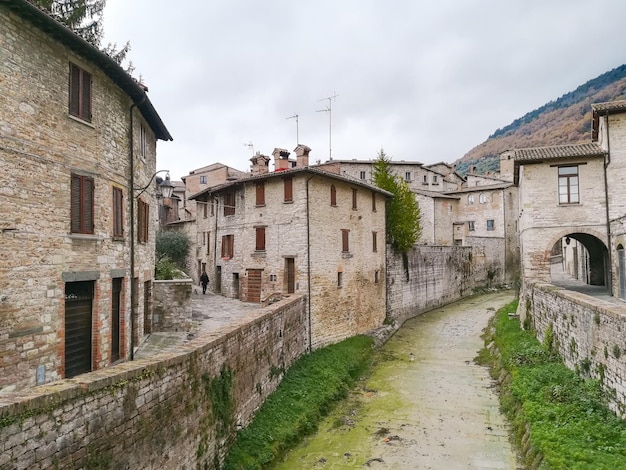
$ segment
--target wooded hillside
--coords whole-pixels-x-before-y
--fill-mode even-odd
[[[591,80],[580,86],[575,90],[530,112],[503,128],[497,130],[483,143],[472,149],[456,162],[458,172],[465,175],[472,166],[476,166],[476,173],[498,170],[499,154],[508,149],[589,142],[591,138],[591,104],[626,98],[626,63]]]

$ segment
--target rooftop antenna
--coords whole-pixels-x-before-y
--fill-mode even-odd
[[[299,145],[299,115],[297,114],[295,114],[291,116],[286,118],[287,119],[295,119],[296,125],[296,129],[297,145]]]
[[[332,160],[332,103],[338,96],[335,91],[332,96],[318,100],[318,102],[324,101],[328,100],[328,104],[327,104],[325,109],[318,110],[315,112],[328,112],[329,116],[329,159]]]
[[[249,143],[244,143],[243,145],[251,149],[252,151],[252,156],[256,155],[255,154],[254,151],[254,146],[252,142],[250,141],[247,142]]]

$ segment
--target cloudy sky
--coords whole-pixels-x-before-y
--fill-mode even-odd
[[[293,151],[298,141],[312,148],[312,161],[329,159],[374,159],[381,147],[395,160],[412,160],[424,163],[453,162],[487,138],[495,130],[605,72],[626,62],[623,33],[626,4],[623,0],[479,0],[299,0],[108,0],[104,15],[105,43],[130,44],[135,73],[149,86],[149,96],[174,138],[173,142],[158,142],[158,169],[169,169],[176,180],[195,169],[218,161],[241,170],[248,170],[253,151],[269,155],[276,146]]]

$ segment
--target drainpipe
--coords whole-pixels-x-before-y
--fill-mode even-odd
[[[310,212],[309,208],[310,204],[309,193],[309,181],[315,176],[310,176],[306,181],[306,213],[307,221],[306,225],[307,229],[307,278],[308,276],[307,285],[308,293],[307,297],[308,309],[308,324],[309,330],[308,334],[309,338],[309,352],[313,351],[312,350],[312,329],[311,306],[311,264],[310,259],[311,255],[310,242]]]
[[[145,100],[145,94],[140,101],[132,104],[129,109],[130,119],[130,157],[129,166],[130,170],[129,183],[130,215],[129,219],[130,227],[130,321],[131,337],[130,360],[134,360],[134,351],[135,321],[134,300],[136,296],[136,292],[134,279],[135,263],[135,215],[134,203],[135,199],[134,192],[135,183],[134,178],[134,125],[133,112],[135,107],[142,104]]]
[[[607,240],[608,247],[608,260],[609,268],[607,272],[608,275],[607,284],[608,289],[611,295],[613,295],[612,274],[612,268],[613,270],[612,262],[611,239],[610,218],[608,190],[607,169],[611,161],[610,152],[610,147],[609,116],[607,112],[606,117],[607,155],[604,164],[604,178],[605,200]]]

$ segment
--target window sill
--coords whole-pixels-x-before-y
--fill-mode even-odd
[[[95,129],[95,125],[91,122],[90,121],[86,121],[82,119],[81,118],[68,113],[68,117],[73,120],[84,125],[93,129]]]
[[[67,236],[71,239],[78,240],[94,241],[98,241],[103,240],[102,238],[94,234],[71,233]]]
[[[254,258],[265,258],[266,256],[266,251],[260,251],[260,250],[252,253],[251,256]]]
[[[293,204],[293,200],[289,200],[291,201],[283,201],[283,204]]]
[[[349,252],[342,252],[341,257],[344,259],[352,258],[354,256]]]
[[[262,204],[255,204],[255,207],[260,208],[260,207],[264,207],[267,205],[264,203]]]
[[[231,260],[233,258],[231,257],[222,257],[222,260],[227,261]]]
[[[126,241],[125,237],[121,236],[114,236],[110,239],[115,242],[124,242]]]

